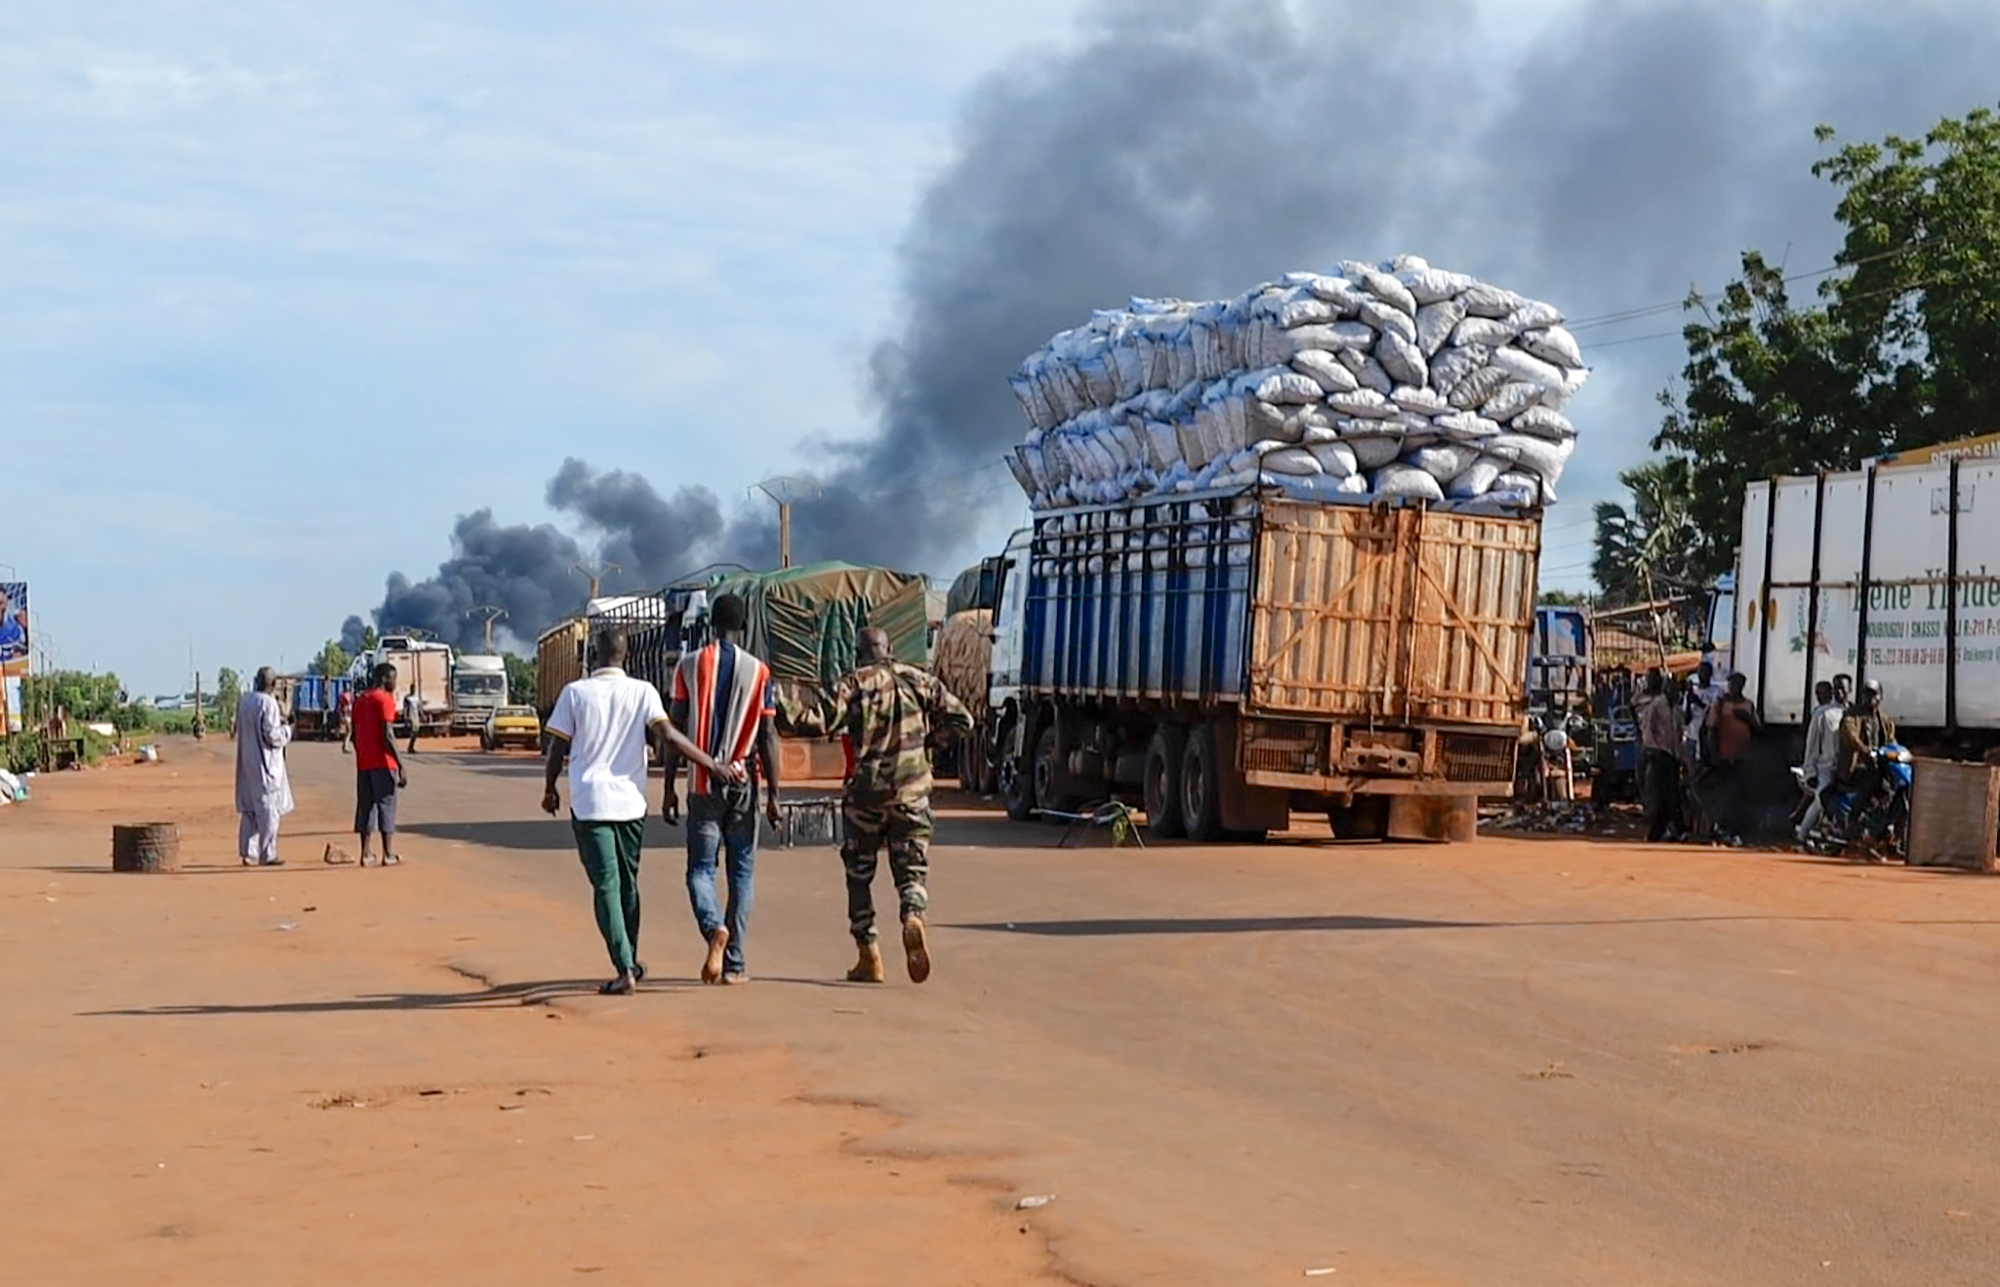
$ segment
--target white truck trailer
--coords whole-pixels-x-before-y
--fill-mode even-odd
[[[1811,709],[1814,684],[1841,674],[1882,683],[1884,709],[1898,724],[1904,743],[1939,753],[1977,754],[2000,743],[2000,520],[2000,434],[1889,457],[1856,471],[1758,481],[1746,489],[1734,584],[1717,595],[1710,639],[1731,653],[1720,661],[1747,676],[1747,692],[1768,724],[1785,730],[1800,727]]]

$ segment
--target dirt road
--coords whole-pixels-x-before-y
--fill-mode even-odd
[[[0,1089],[40,1110],[0,1129],[8,1156],[51,1157],[50,1180],[0,1179],[0,1218],[147,1267],[284,1232],[379,1266],[382,1239],[462,1267],[467,1253],[573,1274],[611,1210],[661,1226],[598,1257],[606,1281],[667,1281],[631,1258],[692,1236],[751,1257],[804,1247],[788,1272],[754,1259],[724,1260],[711,1281],[1034,1281],[1046,1243],[1058,1275],[1096,1284],[1292,1282],[1310,1267],[1358,1284],[1986,1283],[2000,1257],[1994,982],[2000,886],[1975,878],[1836,866],[1780,856],[1531,839],[1449,847],[1293,845],[1162,850],[1053,849],[1057,833],[967,812],[947,818],[932,876],[938,974],[924,989],[834,984],[848,960],[837,861],[829,849],[768,854],[761,865],[747,988],[689,987],[700,952],[679,886],[675,833],[654,827],[645,954],[662,981],[629,1002],[573,995],[604,970],[566,826],[536,816],[535,766],[522,758],[422,757],[406,810],[411,864],[399,872],[256,872],[155,882],[188,936],[154,968],[22,956],[88,943],[90,915],[44,938],[42,879],[87,899],[136,901],[134,879],[30,869],[99,862],[103,835],[50,815],[26,860],[0,812],[7,914],[30,928],[0,947],[10,977],[42,980],[13,1000],[31,1069],[8,1063]],[[269,1157],[189,1151],[201,1123],[231,1145],[281,1131],[299,1172],[255,1207],[232,1206]],[[347,767],[331,749],[307,747],[294,760],[308,802],[340,800]],[[183,1118],[241,1088],[198,1088],[191,1048],[208,1050],[211,1077],[255,1064],[255,1102]],[[373,1176],[396,1198],[345,1236],[345,1214]],[[650,1153],[609,1190],[579,1189],[603,1157]],[[897,1279],[873,1271],[879,1247],[920,1247],[929,1260]],[[173,1166],[206,1166],[154,1206],[165,1177],[139,1173],[172,1145]],[[685,1158],[729,1149],[722,1186],[692,1186]],[[383,1091],[368,1110],[308,1108],[314,1097]],[[81,1053],[100,1066],[91,1084],[46,1082]],[[516,1146],[501,1121],[537,1121],[539,1139]],[[1023,1216],[1014,1196],[1057,1195]]]

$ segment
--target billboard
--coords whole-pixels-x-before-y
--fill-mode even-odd
[[[29,672],[31,640],[27,582],[0,582],[0,703],[4,703],[4,732],[20,732],[22,725],[22,695],[23,681]]]

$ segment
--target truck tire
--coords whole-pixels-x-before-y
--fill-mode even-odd
[[[1142,786],[1148,834],[1153,839],[1181,839],[1188,833],[1182,808],[1182,771],[1187,738],[1186,730],[1176,725],[1162,724],[1156,729],[1150,742]]]
[[[1358,795],[1348,806],[1329,808],[1328,816],[1334,837],[1339,840],[1382,840],[1387,839],[1390,801],[1386,795]]]
[[[1189,838],[1201,842],[1215,841],[1223,837],[1220,803],[1221,770],[1214,724],[1209,723],[1196,726],[1188,734],[1182,760],[1181,779],[1182,820]]]
[[[1013,719],[1003,724],[995,745],[1001,752],[994,768],[1009,819],[1019,823],[1034,819],[1039,803],[1034,793],[1031,758],[1025,760],[1021,757],[1007,754],[1004,748],[1011,744],[1014,732]]]
[[[1035,742],[1034,751],[1029,768],[1029,777],[1037,811],[1045,809],[1065,810],[1068,802],[1057,788],[1060,766],[1058,758],[1058,734],[1056,726],[1052,723],[1042,729]]]

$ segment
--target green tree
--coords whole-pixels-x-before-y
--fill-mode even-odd
[[[517,704],[534,705],[538,703],[538,658],[526,658],[510,652],[503,655],[510,701]]]
[[[1690,512],[1689,496],[1695,489],[1686,457],[1670,457],[1646,462],[1618,476],[1631,498],[1630,508],[1615,502],[1598,502],[1594,511],[1596,530],[1592,575],[1610,606],[1639,603],[1676,591],[1694,588],[1702,576],[1701,547]]]
[[[1816,137],[1834,149],[1812,171],[1841,190],[1835,214],[1846,230],[1836,269],[1818,288],[1819,303],[1801,307],[1788,296],[1788,278],[1755,250],[1744,253],[1741,276],[1712,301],[1695,292],[1688,297],[1687,361],[1679,386],[1660,395],[1667,412],[1653,446],[1686,463],[1684,502],[1692,525],[1692,573],[1705,578],[1725,569],[1737,540],[1743,488],[1755,478],[1857,467],[1869,456],[2000,430],[2000,150],[2000,117],[1984,107],[1958,119],[1946,119],[1919,140],[1890,136],[1881,143],[1838,144],[1833,131],[1823,126]],[[1617,546],[1599,551],[1615,565],[1623,559]]]
[[[214,707],[216,714],[216,727],[225,731],[232,729],[236,708],[242,697],[241,677],[231,668],[226,666],[219,669],[215,686]]]
[[[1537,600],[1538,606],[1571,607],[1588,607],[1592,601],[1592,597],[1586,593],[1567,591],[1556,589],[1542,589]]]
[[[364,653],[375,649],[379,643],[379,635],[377,630],[372,624],[364,628],[362,639],[362,649]]]
[[[342,648],[337,640],[328,639],[312,664],[313,672],[326,678],[336,678],[346,674],[353,660]]]

